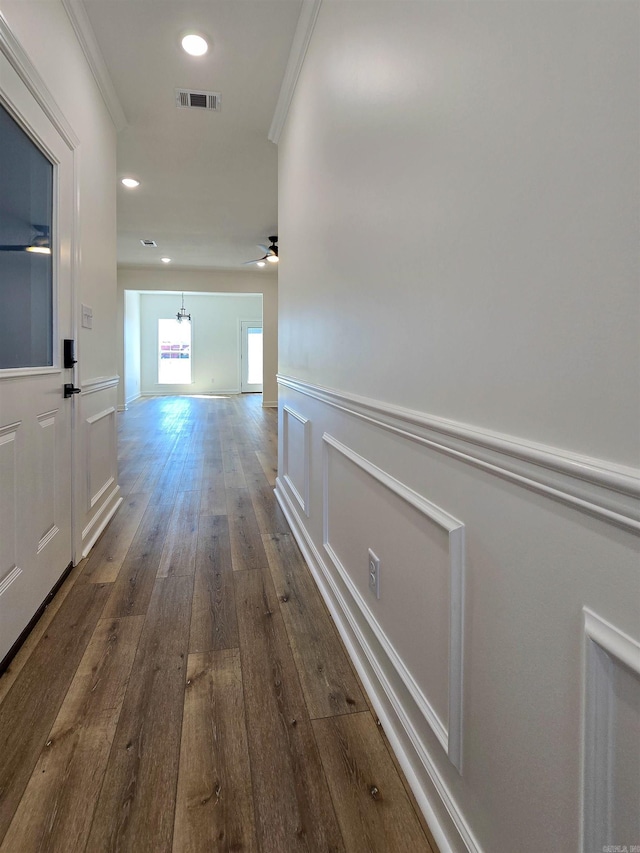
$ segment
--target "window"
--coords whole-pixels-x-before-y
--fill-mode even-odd
[[[0,369],[11,369],[49,366],[53,364],[53,268],[52,257],[53,166],[4,108],[0,106],[0,235],[0,303],[4,307],[0,317]]]
[[[191,384],[191,323],[187,321],[179,322],[175,319],[158,319],[159,358],[158,363],[158,384]]]

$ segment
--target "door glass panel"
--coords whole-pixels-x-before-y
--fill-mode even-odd
[[[247,384],[262,384],[263,380],[263,353],[262,328],[257,328],[249,327],[247,330]]]
[[[0,306],[0,369],[52,366],[53,362],[53,271],[51,245],[53,190],[53,165],[1,105],[0,107]]]

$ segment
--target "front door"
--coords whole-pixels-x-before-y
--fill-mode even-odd
[[[0,663],[6,657],[72,559],[71,510],[71,431],[74,402],[63,397],[63,383],[72,381],[73,373],[63,368],[63,339],[72,337],[71,282],[74,181],[73,150],[7,59],[0,51]]]

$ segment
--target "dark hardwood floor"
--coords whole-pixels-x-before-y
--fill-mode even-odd
[[[71,573],[0,681],[0,853],[130,851],[134,853],[237,851],[329,853],[430,853],[429,833],[392,755],[273,493],[277,463],[277,412],[262,409],[260,395],[224,398],[147,398],[119,417],[119,460],[124,502],[87,559]]]

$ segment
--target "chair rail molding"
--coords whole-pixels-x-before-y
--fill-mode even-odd
[[[109,377],[97,377],[89,380],[81,381],[82,388],[81,395],[84,396],[114,387],[117,387],[120,381],[120,377],[116,375]]]
[[[490,431],[369,398],[327,388],[278,374],[278,384],[310,397],[368,423],[476,467],[635,533],[640,533],[640,470],[529,441],[521,438]]]

